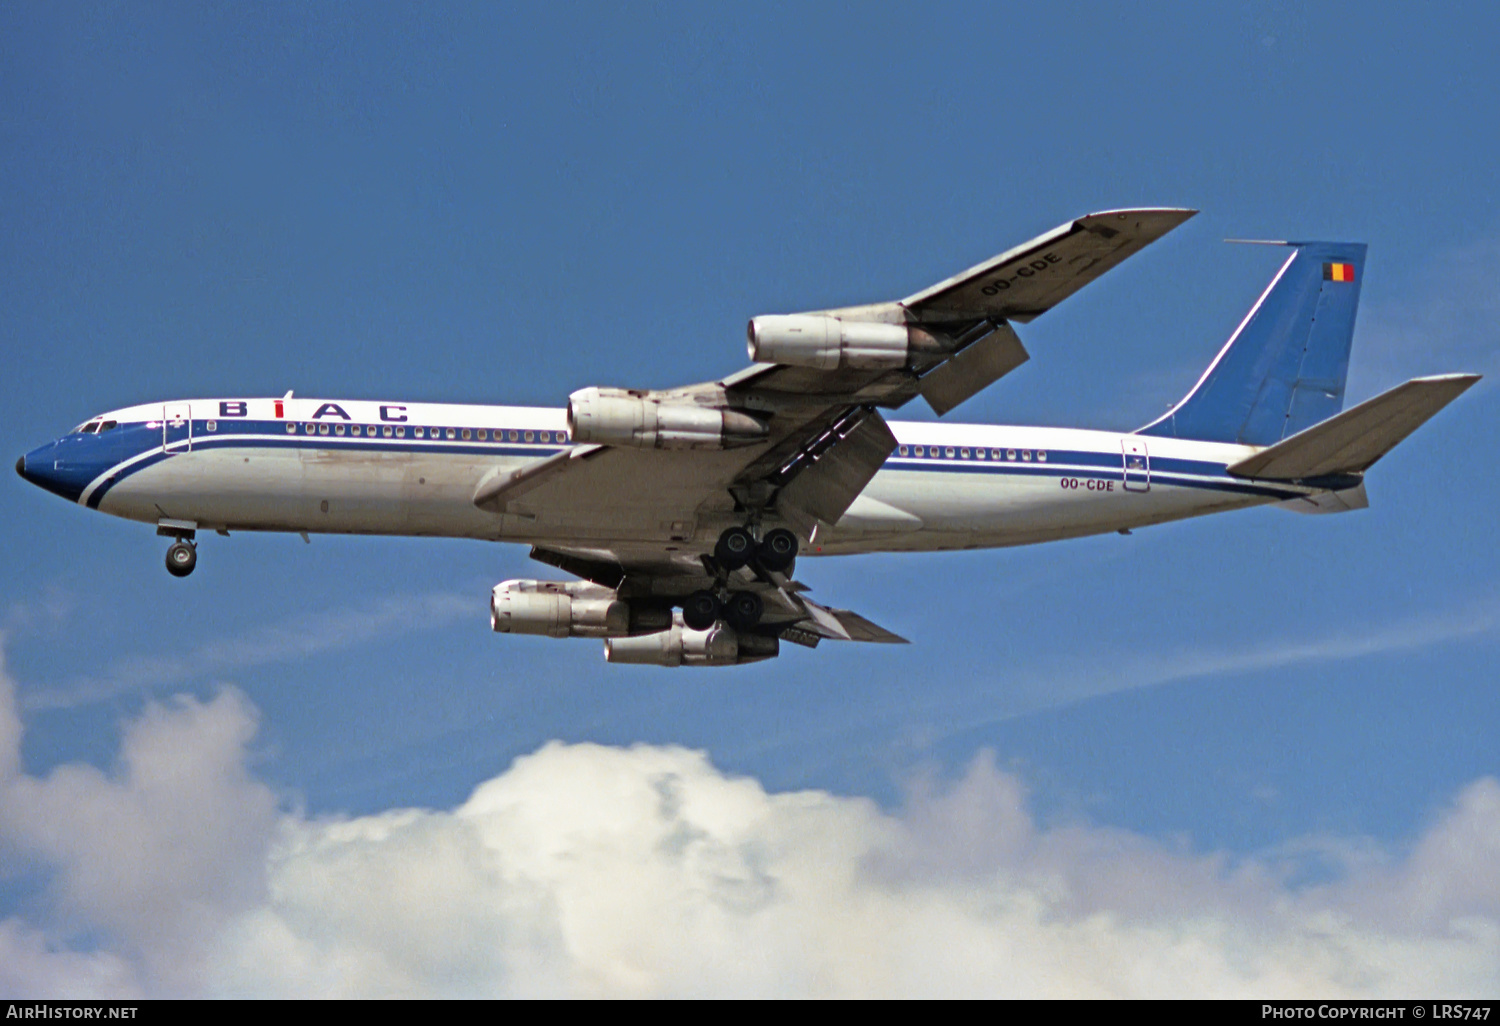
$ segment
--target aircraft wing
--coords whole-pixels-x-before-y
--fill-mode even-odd
[[[730,523],[765,518],[787,524],[806,543],[838,521],[897,445],[879,410],[900,407],[920,394],[942,415],[1029,358],[1009,322],[1031,320],[1193,215],[1193,210],[1146,209],[1103,212],[1080,218],[903,300],[801,314],[756,318],[751,324],[751,354],[774,352],[765,340],[773,331],[799,345],[809,330],[823,347],[811,356],[799,349],[716,381],[661,391],[589,389],[570,397],[575,445],[565,452],[477,482],[474,504],[505,519],[500,535],[557,538],[533,552],[539,559],[598,582],[677,597],[714,583],[703,540]],[[827,610],[799,598],[802,587],[788,581],[799,623],[821,637],[855,640],[900,640],[853,613]],[[593,431],[590,409],[620,411],[625,423]],[[719,436],[689,436],[678,429],[704,423],[723,424]]]
[[[977,314],[996,320],[1029,322],[1194,215],[1197,211],[1169,208],[1104,211],[1082,217],[902,300],[902,305],[916,313],[925,323],[963,321]]]

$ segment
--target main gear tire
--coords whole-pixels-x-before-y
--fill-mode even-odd
[[[746,565],[755,556],[757,549],[755,540],[748,530],[742,527],[731,527],[721,534],[715,546],[714,557],[717,563],[726,571],[732,572]]]
[[[700,631],[709,629],[721,616],[722,606],[717,596],[711,591],[702,590],[690,594],[683,604],[683,622],[688,628]]]
[[[730,595],[723,608],[723,616],[727,623],[738,631],[748,630],[759,623],[765,609],[761,598],[756,592],[742,591]]]
[[[795,535],[790,531],[783,528],[777,528],[767,533],[759,544],[756,553],[756,561],[762,569],[772,572],[780,572],[788,570],[792,565],[798,553],[799,544]]]

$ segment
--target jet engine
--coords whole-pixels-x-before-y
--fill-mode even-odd
[[[739,633],[721,622],[703,631],[693,630],[682,625],[679,615],[669,630],[642,636],[612,638],[605,641],[605,657],[607,662],[669,666],[722,666],[746,664],[776,657],[779,653],[779,638]]]
[[[760,419],[740,411],[679,401],[663,401],[652,396],[619,389],[586,388],[569,396],[568,421],[575,442],[644,448],[716,450],[757,443],[767,436],[769,430]]]
[[[765,315],[752,318],[747,327],[747,347],[751,361],[831,370],[843,367],[862,369],[891,369],[906,366],[910,352],[939,352],[944,350],[937,338],[923,329],[908,325],[845,320],[825,315],[797,314],[793,315]]]
[[[492,629],[497,632],[542,635],[559,638],[572,637],[589,637],[600,638],[628,634],[630,627],[630,606],[611,589],[587,582],[547,582],[531,580],[512,580],[500,583],[493,589],[491,604]]]

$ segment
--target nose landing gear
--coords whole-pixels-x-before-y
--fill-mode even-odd
[[[169,573],[175,577],[185,577],[192,573],[196,565],[196,547],[194,541],[198,524],[192,521],[180,520],[162,517],[157,526],[157,535],[174,538],[174,542],[168,549],[166,555],[166,567]]]
[[[185,540],[178,540],[168,548],[166,555],[166,570],[175,577],[185,577],[192,573],[196,565],[196,547],[192,542]]]

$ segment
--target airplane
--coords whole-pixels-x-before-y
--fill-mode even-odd
[[[1160,417],[1133,432],[889,421],[882,414],[920,396],[941,417],[1030,359],[1015,331],[1196,214],[1192,209],[1146,208],[1090,213],[897,302],[751,318],[746,336],[752,366],[716,381],[662,390],[592,387],[573,392],[565,409],[308,398],[213,398],[151,403],[102,413],[16,462],[21,477],[83,507],[150,524],[168,538],[167,570],[182,578],[197,565],[196,534],[206,530],[459,537],[529,544],[532,558],[575,579],[503,581],[489,596],[492,628],[503,633],[603,639],[608,662],[677,666],[735,666],[776,657],[783,641],[812,648],[824,640],[900,643],[906,640],[851,611],[817,603],[792,575],[798,556],[1000,548],[1131,529],[1266,503],[1307,513],[1337,513],[1367,507],[1363,474],[1382,456],[1479,379],[1475,374],[1416,378],[1347,410],[1341,409],[1367,247],[1356,243],[1280,242],[1290,252],[1270,283],[1188,394]]]

